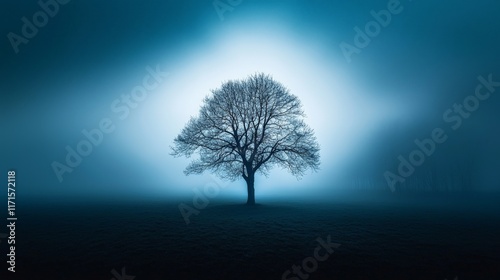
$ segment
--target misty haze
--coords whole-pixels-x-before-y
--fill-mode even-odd
[[[3,207],[0,231],[1,279],[99,279],[132,280],[175,279],[271,279],[294,280],[335,279],[500,279],[500,154],[499,111],[500,74],[499,3],[493,0],[432,2],[404,0],[349,1],[254,1],[232,0],[198,1],[92,1],[42,0],[29,2],[5,2],[2,11],[1,78],[2,167],[5,184],[0,196]]]

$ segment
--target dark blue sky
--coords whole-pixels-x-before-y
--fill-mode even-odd
[[[102,195],[131,194],[160,195],[189,194],[191,187],[205,183],[208,176],[185,177],[182,172],[189,160],[171,158],[169,148],[173,139],[191,116],[196,114],[203,97],[226,80],[243,78],[260,70],[273,75],[303,101],[308,123],[315,129],[322,149],[322,170],[299,181],[279,170],[257,183],[257,193],[273,195],[291,187],[298,191],[349,188],[353,181],[361,178],[389,191],[383,175],[386,170],[396,171],[400,154],[406,156],[415,148],[414,140],[429,137],[434,128],[442,127],[449,137],[420,169],[416,170],[415,177],[434,169],[443,176],[462,173],[463,167],[473,179],[476,190],[500,188],[497,168],[500,164],[498,113],[500,88],[481,104],[457,131],[443,120],[443,113],[473,94],[481,76],[500,81],[499,1],[401,1],[398,5],[400,12],[392,15],[389,23],[348,61],[339,46],[342,42],[355,45],[356,27],[363,29],[373,18],[371,11],[386,10],[392,1],[244,1],[223,14],[222,19],[211,1],[72,1],[60,7],[27,43],[19,44],[17,54],[9,40],[9,32],[22,36],[23,16],[32,22],[34,14],[42,9],[36,1],[4,1],[1,16],[1,76],[2,170],[17,169],[24,195]],[[66,145],[75,148],[84,137],[81,131],[94,129],[108,117],[116,129],[104,135],[101,143],[59,182],[52,165],[55,160],[65,165]],[[151,72],[147,67],[170,73],[127,115],[112,110],[112,104],[126,104],[121,95],[129,95]],[[233,189],[244,194],[244,182],[236,182]]]

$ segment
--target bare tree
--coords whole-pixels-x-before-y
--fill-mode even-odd
[[[206,97],[197,118],[192,117],[179,135],[174,139],[173,155],[189,157],[195,153],[199,153],[199,158],[191,162],[184,172],[186,175],[203,173],[208,170],[223,178],[235,180],[241,176],[246,181],[248,194],[247,204],[251,205],[255,204],[254,184],[256,171],[266,176],[274,165],[287,169],[299,179],[309,167],[314,171],[319,170],[319,147],[312,129],[307,126],[303,120],[305,116],[298,98],[290,93],[288,89],[268,75],[260,74],[255,74],[244,80],[226,82],[218,89],[212,91],[212,95]]]

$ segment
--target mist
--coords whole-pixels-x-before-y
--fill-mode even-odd
[[[320,165],[317,171],[308,170],[300,179],[276,165],[267,176],[257,174],[255,180],[255,198],[263,210],[254,217],[287,219],[286,208],[299,216],[299,209],[323,210],[335,217],[344,211],[359,223],[357,229],[367,226],[362,209],[387,209],[406,204],[410,212],[443,207],[444,216],[488,204],[485,214],[497,221],[495,204],[500,186],[500,135],[498,126],[500,98],[499,29],[498,13],[500,4],[492,0],[475,2],[375,1],[180,1],[42,1],[3,2],[0,30],[4,36],[0,48],[2,155],[2,171],[15,171],[18,187],[16,198],[29,214],[31,205],[42,208],[53,204],[82,205],[64,218],[83,213],[93,205],[105,212],[112,204],[117,213],[131,205],[160,205],[153,216],[165,210],[181,236],[188,221],[207,228],[211,221],[225,223],[255,215],[237,207],[248,199],[245,179],[227,180],[212,172],[186,176],[184,170],[200,154],[194,153],[191,158],[172,156],[174,140],[191,119],[199,116],[204,99],[227,82],[241,80],[257,73],[265,73],[283,85],[300,100],[305,116],[304,121],[313,131],[320,148]],[[332,218],[330,227],[305,226],[318,230],[340,229],[332,224],[346,222]],[[497,259],[478,249],[477,254],[498,264]],[[167,276],[152,269],[142,277]],[[472,275],[473,264],[456,273]],[[349,275],[350,268],[343,266],[339,277]],[[35,216],[29,216],[30,228],[36,228]],[[289,254],[284,248],[282,254],[300,258],[300,252]],[[477,269],[488,276],[486,265]],[[356,249],[347,254],[355,259]],[[477,251],[464,249],[467,256]],[[225,219],[222,213],[235,211]],[[188,275],[173,272],[168,276]],[[307,211],[306,218],[317,215]],[[5,191],[0,198],[7,202]],[[464,221],[452,225],[460,228]],[[292,237],[288,242],[300,242]]]

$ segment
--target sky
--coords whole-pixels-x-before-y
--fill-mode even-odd
[[[190,160],[170,156],[173,140],[190,118],[196,115],[205,97],[227,80],[242,79],[259,71],[272,75],[302,101],[307,124],[314,129],[321,148],[321,171],[308,173],[300,180],[276,168],[268,178],[256,178],[256,197],[319,193],[334,194],[338,189],[371,188],[389,192],[411,186],[398,184],[391,188],[387,182],[386,171],[398,176],[399,156],[407,159],[417,147],[414,140],[432,139],[433,131],[440,128],[446,137],[405,182],[418,182],[434,175],[438,184],[451,180],[467,181],[472,190],[498,190],[500,186],[497,168],[500,163],[498,112],[500,88],[487,87],[484,81],[500,81],[500,23],[497,18],[500,8],[498,1],[372,1],[142,1],[6,1],[1,12],[0,75],[2,142],[1,149],[2,171],[16,170],[21,195],[37,197],[90,197],[149,196],[172,197],[191,195],[193,189],[214,182],[224,187],[223,195],[245,196],[244,180],[232,182],[219,181],[209,174],[186,177],[182,172]],[[93,135],[95,144],[79,147],[88,154],[79,160],[71,157],[73,168],[67,164],[68,153],[88,138],[85,134]],[[475,108],[466,117],[456,112],[454,104],[462,105],[466,99]],[[483,84],[481,94],[491,93],[484,100],[474,99],[477,86]],[[54,166],[66,166],[62,174],[55,173]]]

